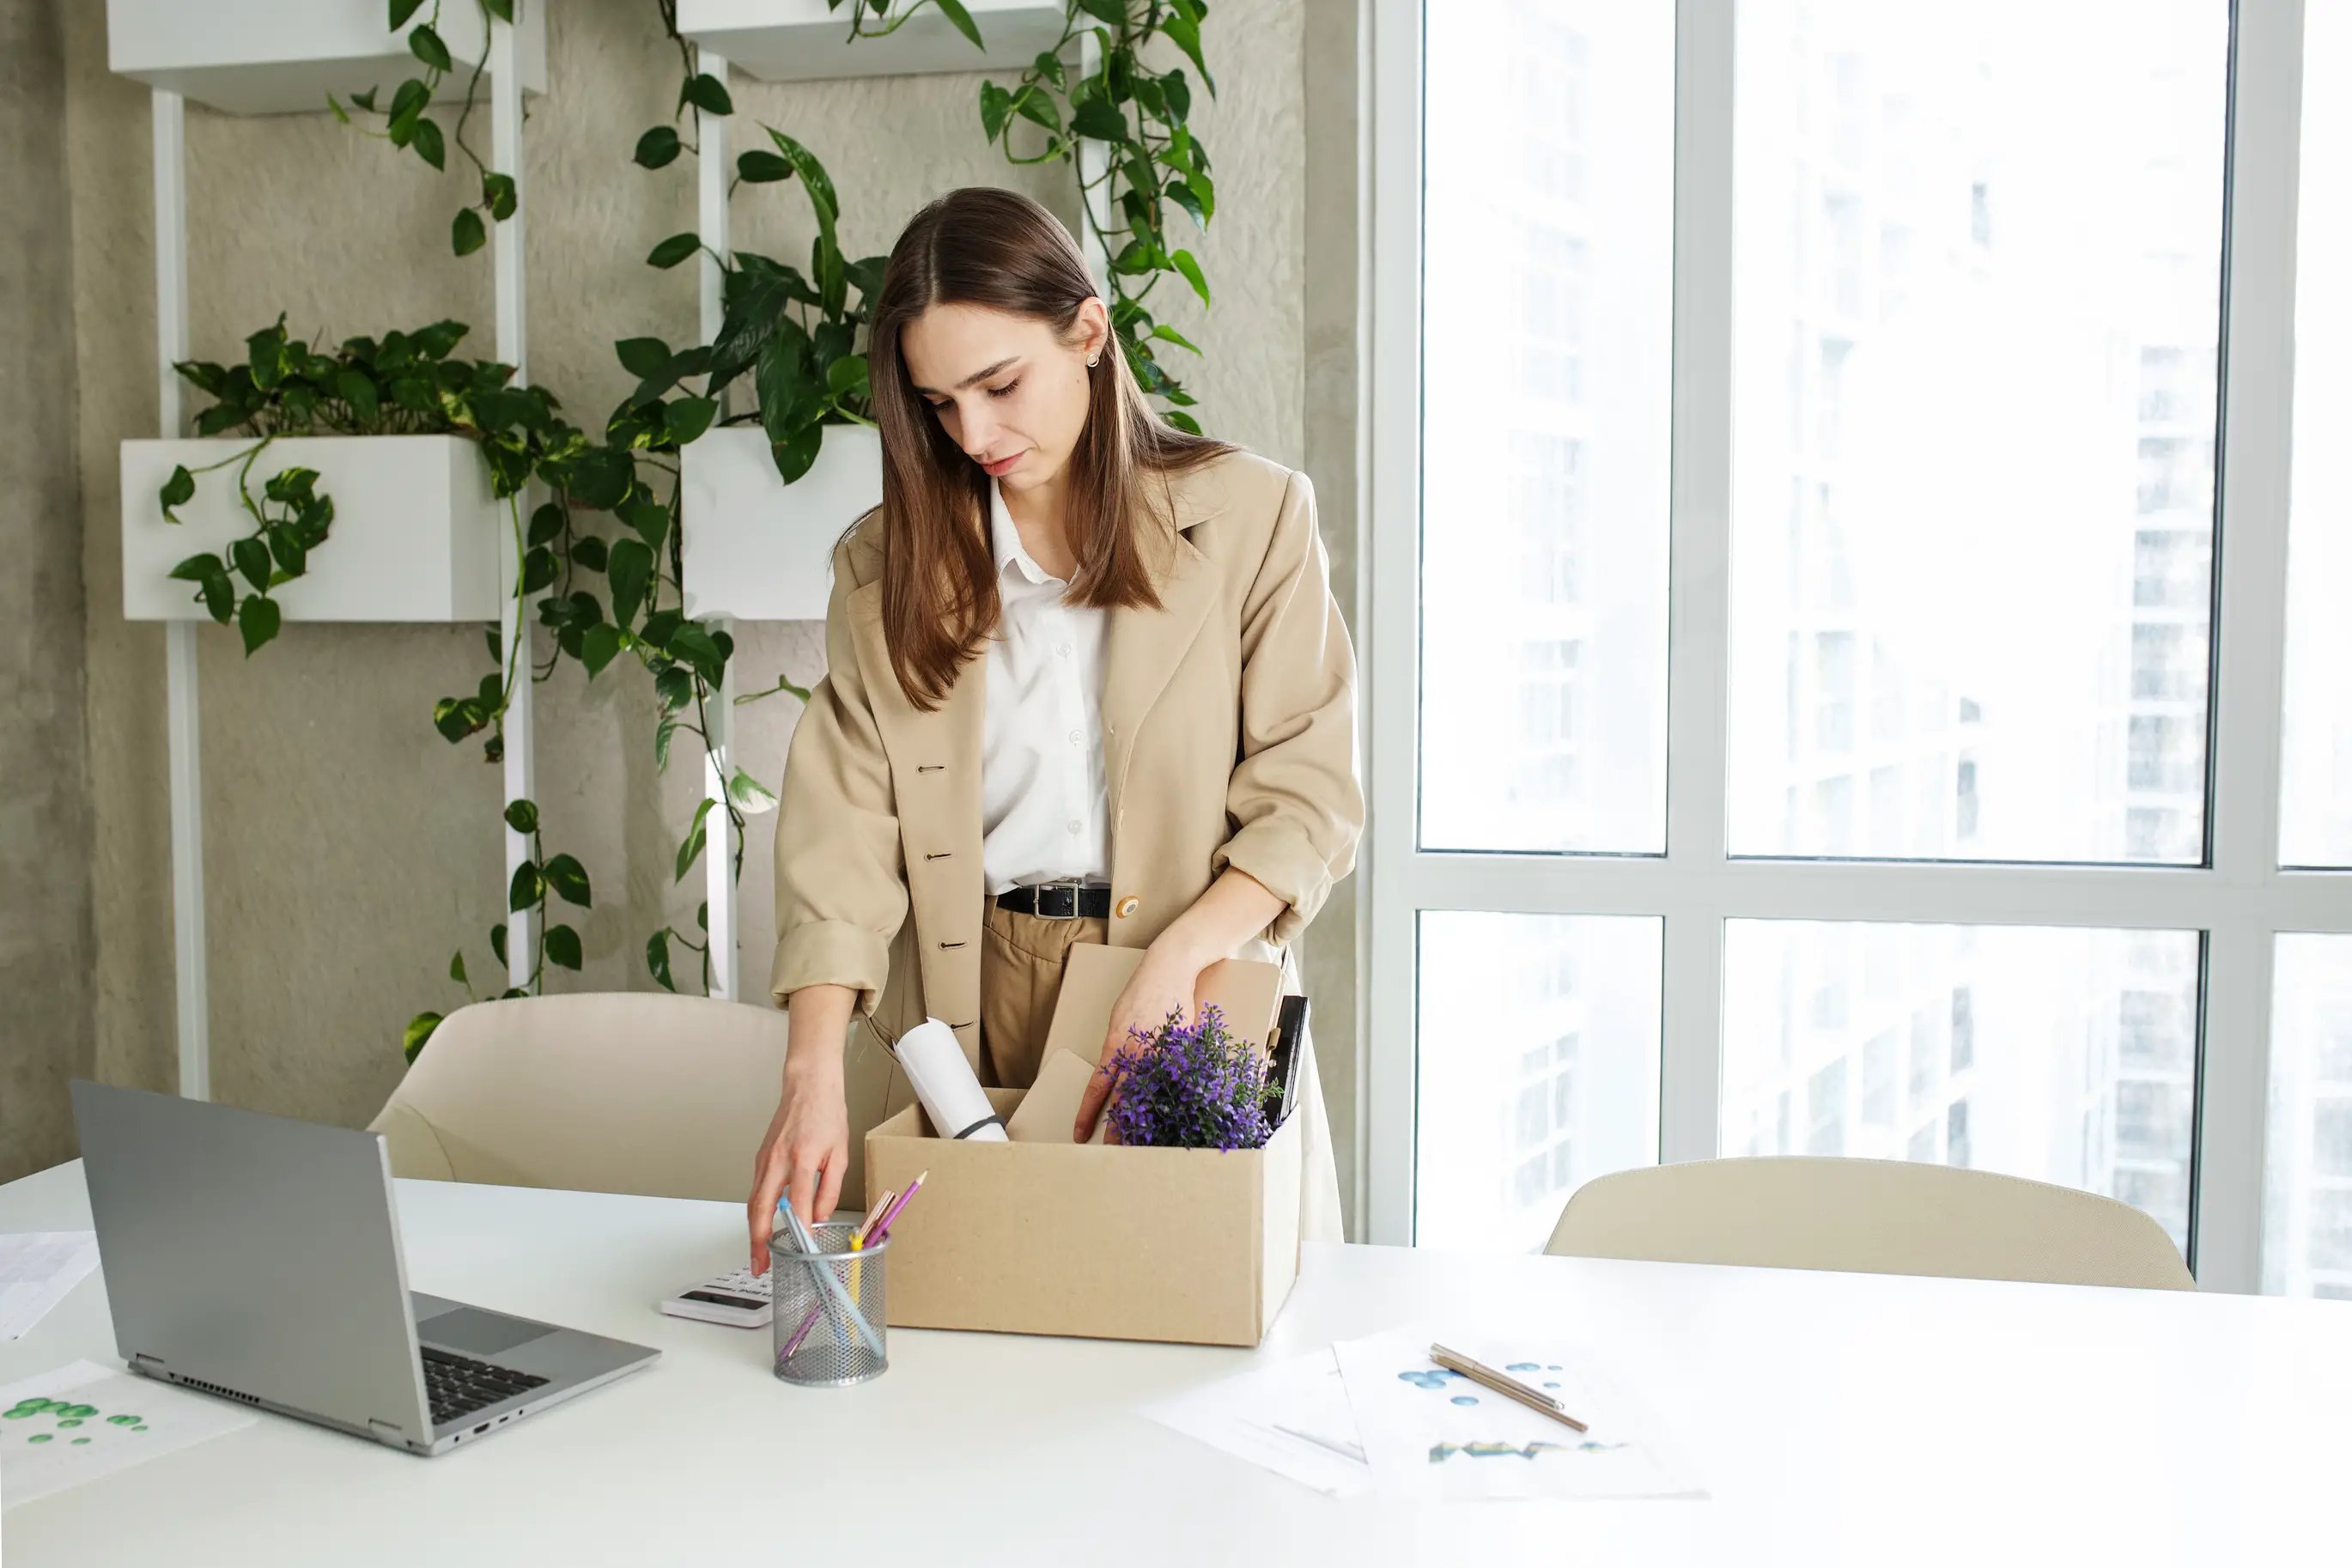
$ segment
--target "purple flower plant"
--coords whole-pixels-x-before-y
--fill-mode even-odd
[[[1113,1078],[1114,1092],[1107,1115],[1119,1142],[1128,1145],[1230,1150],[1260,1148],[1272,1134],[1265,1102],[1276,1088],[1265,1080],[1265,1064],[1250,1042],[1230,1035],[1215,1005],[1202,1006],[1189,1026],[1173,1011],[1156,1032],[1131,1027],[1129,1039],[1100,1069]]]

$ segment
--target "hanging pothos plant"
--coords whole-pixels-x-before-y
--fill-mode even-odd
[[[457,66],[439,30],[443,0],[431,0],[431,11],[406,34],[410,52],[423,68],[421,75],[403,79],[389,102],[378,107],[378,87],[352,96],[349,108],[330,92],[328,105],[341,122],[354,124],[353,112],[383,120],[383,130],[363,132],[411,151],[436,172],[446,168],[447,149],[452,144],[472,164],[479,181],[480,200],[457,211],[451,226],[452,249],[460,257],[482,248],[487,239],[484,214],[494,223],[511,217],[518,206],[518,190],[512,175],[491,169],[467,139],[467,125],[475,109],[490,47],[493,20],[512,25],[514,0],[457,0],[478,6],[482,16],[483,52],[471,65],[465,95],[454,127],[446,135],[428,110],[435,91]],[[424,7],[425,0],[388,0],[388,29],[397,34]]]

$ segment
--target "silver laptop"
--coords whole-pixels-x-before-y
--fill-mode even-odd
[[[658,1350],[473,1307],[408,1289],[383,1136],[77,1079],[69,1086],[119,1352],[133,1372],[427,1455],[441,1454],[654,1362]]]

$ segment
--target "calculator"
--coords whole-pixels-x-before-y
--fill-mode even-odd
[[[747,1265],[705,1279],[659,1302],[660,1310],[670,1315],[726,1325],[751,1328],[767,1325],[772,1318],[772,1284],[773,1265],[769,1272],[754,1275]]]

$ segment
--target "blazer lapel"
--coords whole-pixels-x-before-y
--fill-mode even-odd
[[[1118,816],[1136,734],[1217,603],[1219,584],[1214,567],[1184,534],[1225,509],[1227,497],[1213,465],[1204,465],[1172,479],[1170,493],[1175,530],[1155,542],[1160,553],[1154,581],[1162,608],[1121,607],[1111,612],[1106,637],[1102,715],[1109,809],[1115,824]]]

